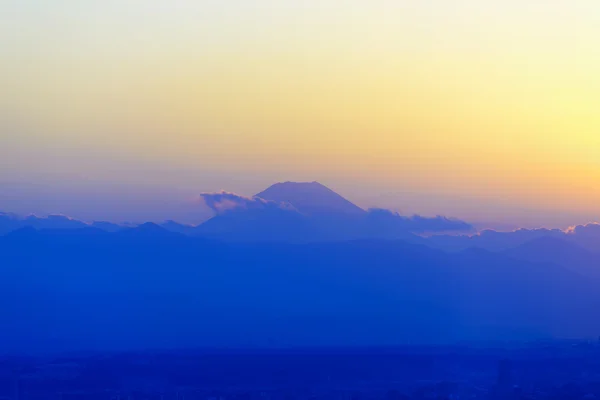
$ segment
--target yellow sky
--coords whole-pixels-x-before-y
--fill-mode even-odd
[[[29,171],[55,169],[67,180],[72,165],[62,165],[57,154],[99,154],[190,169],[253,173],[267,177],[281,176],[332,181],[377,190],[405,190],[431,195],[458,195],[482,200],[499,200],[513,206],[600,215],[600,3],[596,0],[480,0],[360,1],[356,0],[286,1],[162,1],[8,0],[0,26],[1,75],[0,116],[24,130],[5,130],[0,135],[8,139],[0,154],[17,165],[35,146],[57,149],[23,168]],[[100,179],[137,180],[140,176],[108,173],[96,164],[86,167],[85,161],[77,173]],[[467,216],[471,210],[454,210]]]

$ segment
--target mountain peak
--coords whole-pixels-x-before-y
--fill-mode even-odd
[[[125,228],[119,231],[120,235],[121,234],[132,236],[145,237],[160,237],[176,235],[177,236],[178,234],[174,232],[171,232],[157,224],[151,222],[147,222],[136,227],[130,228]]]
[[[350,214],[360,214],[365,213],[365,211],[324,185],[316,181],[310,182],[294,182],[289,181],[281,183],[276,183],[255,196],[268,200],[289,203],[301,212],[308,214],[335,213]]]

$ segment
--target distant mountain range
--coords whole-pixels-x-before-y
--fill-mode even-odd
[[[600,251],[600,225],[594,224],[579,226],[567,232],[560,230],[536,229],[531,230],[523,229],[510,232],[499,232],[488,230],[472,235],[473,226],[466,222],[444,217],[402,216],[389,210],[379,209],[364,210],[325,186],[317,182],[285,182],[275,184],[252,197],[246,197],[226,192],[201,194],[202,199],[214,213],[214,217],[197,226],[182,224],[175,221],[167,221],[160,224],[166,230],[191,236],[238,242],[250,242],[273,241],[303,243],[325,241],[338,241],[364,239],[398,239],[447,251],[460,251],[475,247],[493,251],[503,251],[523,245],[531,241],[548,237],[564,240],[593,252]],[[90,227],[110,232],[115,232],[132,227],[106,222],[85,223],[65,216],[54,215],[43,218],[32,216],[21,218],[12,214],[0,213],[0,236],[28,226],[40,230],[76,229]]]
[[[28,227],[40,230],[51,229],[49,230],[68,229],[79,229],[89,227],[95,227],[110,232],[122,229],[122,226],[108,222],[95,222],[89,224],[61,215],[52,215],[45,217],[38,217],[33,215],[23,218],[14,214],[0,213],[0,236],[16,230]]]
[[[600,325],[595,313],[600,301],[597,256],[559,238],[532,242],[509,251],[493,252],[476,248],[451,253],[399,240],[364,240],[299,244],[275,242],[263,243],[230,243],[171,232],[153,223],[112,233],[89,227],[71,230],[39,230],[25,228],[0,237],[0,352],[61,350],[128,349],[222,346],[233,347],[264,346],[379,345],[451,343],[464,340],[518,340],[560,337],[598,337]],[[568,265],[573,258],[582,264]]]
[[[317,182],[304,183],[286,182],[276,184],[250,198],[226,192],[202,194],[202,200],[214,211],[215,216],[199,226],[191,226],[169,221],[161,225],[168,230],[188,235],[234,241],[279,241],[310,242],[328,240],[346,240],[366,238],[409,238],[417,234],[426,232],[467,231],[472,229],[471,225],[462,221],[440,217],[429,218],[420,216],[404,217],[386,210],[364,210],[333,191]],[[89,224],[63,216],[35,217],[19,218],[13,215],[4,214],[0,216],[0,235],[25,227],[32,227],[38,229],[73,229],[87,227],[94,227],[111,232],[121,230],[122,226],[106,222],[94,222]]]
[[[521,229],[510,232],[499,232],[487,230],[475,235],[438,235],[432,236],[426,241],[433,247],[448,251],[459,251],[475,247],[493,251],[502,251],[523,245],[529,242],[541,239],[551,238],[570,243],[578,246],[592,252],[600,252],[600,224],[593,223],[591,224],[578,226],[570,230],[566,231],[555,229]]]
[[[169,231],[187,235],[228,241],[245,242],[275,241],[305,243],[310,242],[367,239],[399,239],[448,251],[460,251],[475,247],[493,251],[502,251],[517,247],[533,240],[549,237],[565,240],[593,252],[600,251],[600,225],[594,224],[579,226],[567,232],[560,230],[536,229],[531,230],[523,229],[510,232],[500,232],[489,230],[473,235],[473,226],[466,222],[444,217],[402,216],[389,210],[379,209],[364,210],[325,186],[317,182],[285,182],[275,184],[250,198],[227,192],[201,194],[202,199],[214,213],[214,217],[197,226],[182,224],[175,221],[165,221],[159,225]],[[91,227],[114,233],[132,226],[106,222],[85,223],[65,216],[53,215],[43,218],[32,216],[21,218],[13,214],[0,213],[0,236],[28,226],[40,230],[75,229]],[[427,240],[420,235],[426,234]]]
[[[547,236],[535,239],[513,248],[504,251],[503,254],[516,259],[538,263],[561,265],[570,270],[586,277],[600,280],[600,252],[594,252],[586,249],[576,244],[572,241],[566,240],[559,238]]]
[[[600,326],[595,311],[600,305],[600,225],[579,226],[568,231],[539,229],[508,232],[485,231],[475,235],[426,235],[422,233],[470,230],[468,223],[443,217],[401,216],[387,210],[363,210],[319,183],[279,183],[251,198],[226,192],[201,194],[216,216],[197,227],[168,221],[160,225],[148,223],[133,227],[101,222],[88,224],[62,216],[20,218],[7,213],[0,216],[0,352],[221,346],[246,347],[250,346],[389,345],[412,343],[448,343],[466,340],[517,340],[559,337],[598,337]]]

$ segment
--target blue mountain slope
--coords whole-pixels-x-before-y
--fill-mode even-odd
[[[0,350],[127,349],[202,346],[258,346],[275,343],[284,346],[307,345],[391,345],[407,343],[444,343],[458,340],[590,336],[597,336],[600,323],[593,315],[600,301],[594,282],[555,264],[531,263],[481,250],[450,254],[424,246],[398,241],[366,240],[343,242],[302,244],[268,243],[225,243],[163,232],[160,227],[148,226],[135,231],[89,235],[79,230],[58,234],[29,230],[0,238],[0,321],[4,328],[0,333]]]

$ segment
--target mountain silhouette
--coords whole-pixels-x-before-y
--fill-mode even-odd
[[[13,214],[4,213],[0,213],[0,235],[6,234],[10,232],[29,227],[38,230],[68,230],[90,228],[88,227],[97,228],[109,232],[115,232],[123,228],[116,224],[108,222],[94,222],[90,224],[62,215],[50,215],[46,217],[40,217],[33,215],[28,216],[24,218]]]
[[[249,197],[227,192],[201,193],[201,199],[215,213],[214,217],[195,227],[170,220],[159,224],[168,231],[193,236],[232,241],[274,241],[305,242],[350,240],[370,238],[401,239],[416,243],[422,240],[414,234],[469,231],[473,228],[466,222],[440,216],[426,217],[416,215],[407,217],[382,209],[363,210],[332,190],[317,182],[286,182],[275,184],[253,197]],[[44,218],[32,216],[23,218],[10,214],[0,213],[0,235],[28,226],[41,230],[97,228],[107,232],[119,232],[132,226],[105,222],[87,223],[63,216],[51,216]]]
[[[103,221],[94,221],[91,225],[91,227],[97,228],[108,232],[115,232],[121,230],[123,227],[120,225],[109,222]]]
[[[317,182],[286,182],[276,184],[250,198],[226,192],[206,193],[202,195],[206,203],[216,213],[215,217],[197,227],[195,231],[198,235],[225,240],[244,241],[283,241],[302,242],[335,241],[377,238],[386,239],[403,239],[417,244],[421,240],[415,233],[471,230],[472,226],[465,222],[438,216],[433,218],[418,216],[404,217],[390,211],[379,209],[363,210],[332,190]]]
[[[552,263],[561,265],[570,270],[590,278],[600,278],[600,254],[592,252],[568,240],[554,237],[541,237],[525,243],[519,246],[507,250],[503,252],[504,254],[517,259],[531,262],[544,263]]]
[[[362,215],[367,212],[327,187],[317,182],[286,182],[275,184],[254,196],[256,197],[281,203],[288,203],[292,205],[300,212],[308,215],[336,213],[354,215]]]
[[[165,235],[161,227],[147,225],[137,229],[95,235],[83,234],[81,230],[45,231],[29,230],[0,238],[1,267],[0,272],[0,351],[131,349],[183,346],[262,346],[267,338],[292,346],[344,345],[381,346],[409,343],[446,343],[460,340],[529,339],[552,337],[594,337],[600,329],[595,311],[600,304],[597,280],[584,277],[557,264],[534,263],[479,249],[454,254],[400,241],[368,240],[304,244],[272,243],[239,244],[209,241],[177,234]]]
[[[169,231],[183,234],[188,235],[193,235],[195,232],[195,228],[197,227],[190,225],[182,224],[172,220],[168,220],[159,225],[161,226],[161,227]]]
[[[22,218],[14,214],[0,213],[0,234],[5,234],[22,228],[29,227],[36,229],[75,229],[87,227],[88,225],[83,222],[61,215],[50,215],[44,218],[32,215]]]
[[[492,251],[504,251],[515,248],[540,239],[548,244],[551,250],[550,238],[557,239],[554,243],[560,243],[560,240],[568,242],[594,253],[600,252],[600,225],[594,223],[590,224],[578,226],[567,231],[556,229],[521,229],[510,232],[499,232],[491,230],[486,230],[472,236],[464,235],[434,235],[428,238],[427,244],[436,248],[448,251],[461,251],[470,248],[476,247]]]
[[[234,209],[217,215],[195,228],[195,235],[217,239],[235,241],[248,241],[252,242],[265,241],[301,242],[321,239],[317,228],[309,217],[294,211],[274,207],[272,208],[240,209]]]
[[[117,235],[122,236],[126,236],[136,238],[164,238],[183,237],[183,235],[179,233],[168,230],[154,223],[149,222],[140,225],[136,227],[128,228],[124,228],[117,232]]]

